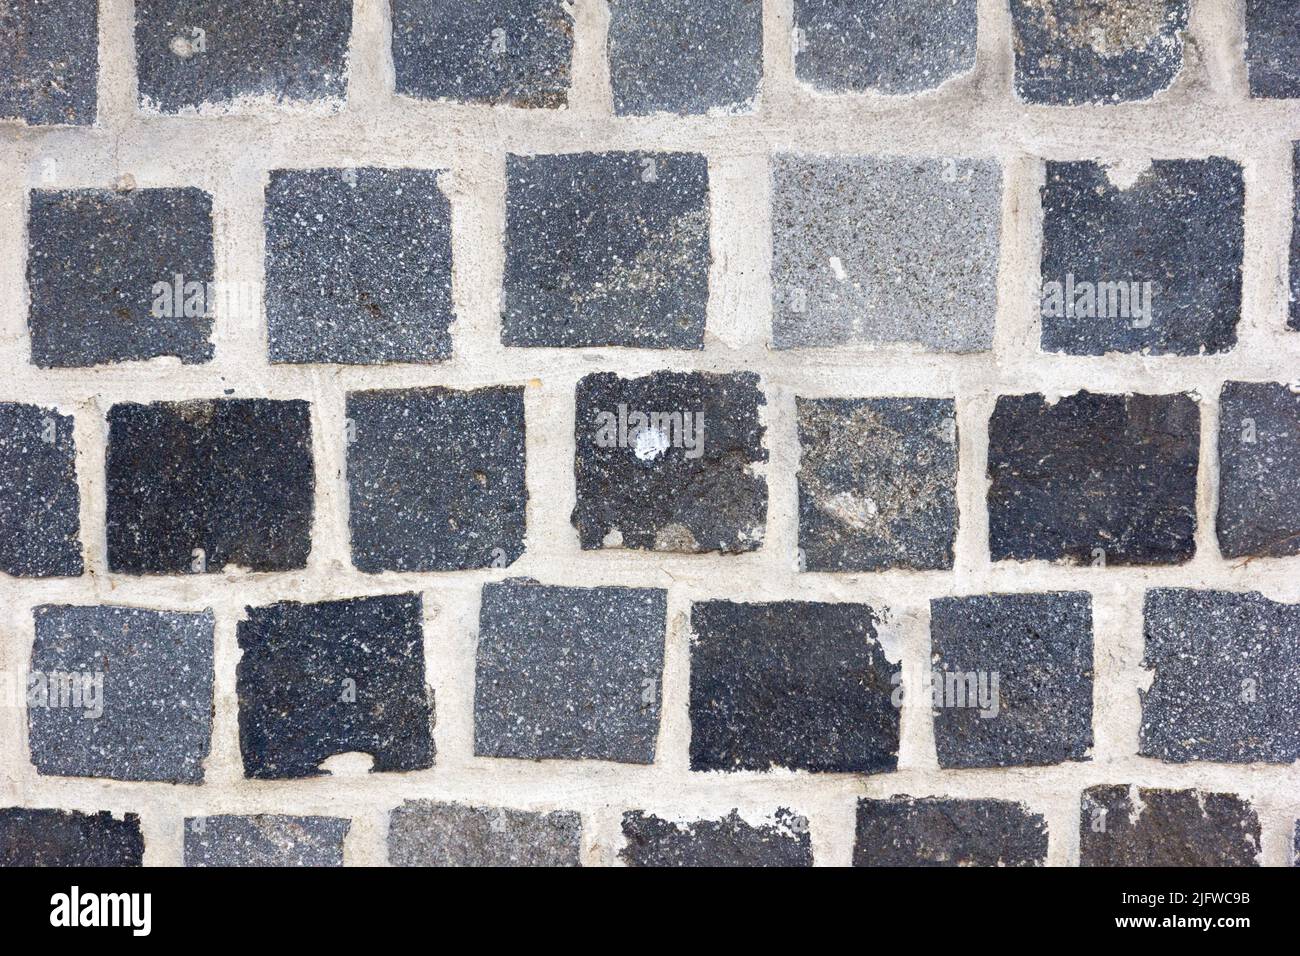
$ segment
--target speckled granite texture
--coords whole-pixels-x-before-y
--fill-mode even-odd
[[[0,865],[176,867],[1295,867],[1300,796],[1300,0],[0,0]],[[916,945],[980,945],[989,930],[1067,909],[1071,924],[1109,922],[1114,907],[1033,878],[1049,905],[999,889],[1006,910],[959,921],[961,893],[907,895],[939,905]],[[337,926],[401,925],[396,901],[326,914]],[[193,896],[239,929],[262,901],[228,878],[240,906]],[[157,925],[207,925],[159,896]]]

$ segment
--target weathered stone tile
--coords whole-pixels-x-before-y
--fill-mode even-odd
[[[231,565],[262,572],[304,568],[310,547],[315,483],[308,402],[259,399],[220,399],[197,401],[117,404],[110,409],[107,460],[107,533],[109,570],[134,574],[167,574],[217,572]]]
[[[1278,383],[1226,382],[1220,396],[1219,460],[1220,477],[1217,531],[1220,548],[1225,557],[1279,557],[1300,554],[1300,411],[1300,393]]]
[[[449,326],[454,320],[451,289],[452,260],[449,201],[440,189],[436,170],[363,168],[349,169],[272,170],[266,197],[266,308],[271,362],[374,364],[398,362],[433,362],[451,357],[452,347]]]
[[[129,813],[119,819],[109,812],[87,813],[54,809],[9,808],[0,808],[0,867],[139,867],[143,865],[144,842],[137,814]]]
[[[34,609],[35,635],[30,668],[38,696],[28,693],[27,721],[32,761],[41,774],[135,781],[202,782],[210,744],[213,708],[213,612],[183,613],[108,606],[43,606]]]
[[[1260,843],[1260,824],[1256,813],[1247,800],[1231,794],[1116,785],[1091,787],[1082,794],[1080,830],[1080,866],[1158,867],[1163,866],[1192,866],[1207,867],[1256,866]]]
[[[20,3],[6,3],[0,11],[0,119],[18,119],[32,125],[93,125],[97,112],[98,48],[98,0],[26,0]]]
[[[626,380],[614,373],[595,373],[579,380],[576,397],[576,469],[577,503],[572,518],[584,549],[608,547],[687,553],[752,551],[760,547],[764,534],[767,506],[767,485],[762,473],[767,457],[760,408],[766,404],[756,374],[656,372],[644,377]]]
[[[800,568],[809,571],[872,571],[890,568],[951,569],[958,518],[956,491],[958,452],[954,401],[947,399],[800,399],[796,400],[801,457],[798,476]]]
[[[339,106],[347,93],[348,49],[352,27],[352,0],[263,0],[253,5],[244,0],[136,0],[135,40],[140,104],[145,109],[169,114],[217,106],[240,105],[241,100],[260,97],[277,104],[289,102],[338,101]]]
[[[523,554],[528,493],[525,478],[525,424],[523,388],[499,386],[469,391],[434,388],[350,393],[347,400],[348,428],[348,475],[353,564],[361,571],[436,571],[508,566]]]
[[[1127,189],[1114,185],[1104,167],[1094,161],[1047,162],[1046,183],[1040,190],[1044,213],[1042,258],[1042,346],[1045,351],[1084,355],[1126,352],[1184,355],[1224,352],[1237,344],[1236,327],[1242,311],[1242,272],[1244,241],[1244,188],[1242,166],[1231,160],[1215,157],[1203,160],[1155,160]]]
[[[573,42],[573,19],[562,0],[477,0],[471,4],[459,0],[392,0],[392,45],[397,94],[419,98],[539,108],[559,108],[567,103]]]
[[[433,696],[425,681],[422,598],[416,593],[353,598],[310,604],[288,601],[247,610],[247,618],[238,624],[238,642],[243,653],[237,668],[240,740],[245,774],[249,778],[284,779],[323,775],[318,766],[330,757],[346,753],[366,753],[373,758],[372,772],[421,770],[434,765]]]
[[[771,823],[753,825],[742,819],[736,810],[719,820],[703,820],[681,823],[639,811],[623,813],[622,829],[626,842],[619,855],[626,865],[644,867],[807,867],[813,864],[811,840],[806,819],[781,807]]]
[[[996,310],[1002,191],[1000,165],[994,160],[778,155],[772,158],[772,236],[773,344],[778,348],[866,343],[902,343],[942,352],[976,352],[991,348]]]
[[[1075,563],[1126,565],[1180,564],[1195,555],[1196,493],[1200,423],[1198,405],[1187,395],[1100,395],[1083,391],[1051,403],[1040,394],[1000,396],[991,418],[988,456],[990,549],[993,560],[1062,560]]]
[[[534,759],[591,759],[643,764],[653,763],[658,730],[665,631],[666,591],[615,587],[583,588],[547,587],[527,578],[483,585],[481,606],[474,709],[475,753],[482,756]]]
[[[1289,0],[1245,0],[1245,22],[1246,38],[1245,53],[1251,96],[1264,98],[1300,98],[1300,20],[1295,4]]]
[[[1045,818],[1017,802],[993,799],[953,799],[898,796],[887,799],[859,799],[853,861],[855,867],[1043,866],[1047,860],[1048,834]]]
[[[84,571],[79,534],[79,493],[76,475],[73,417],[32,405],[0,402],[0,571],[15,577],[79,576]]]
[[[877,640],[877,614],[867,605],[788,601],[759,604],[712,601],[693,604],[690,691],[691,738],[690,757],[692,770],[765,771],[775,768],[842,773],[876,773],[895,770],[899,743],[899,712],[891,700],[897,672]]]
[[[763,74],[762,53],[762,3],[758,0],[711,0],[707,5],[685,0],[610,0],[608,52],[615,113],[619,115],[643,115],[653,113],[701,114],[711,111],[741,112],[751,109],[757,98]]]
[[[581,865],[581,816],[575,812],[560,811],[543,813],[491,807],[476,807],[425,800],[409,800],[391,812],[388,839],[388,854],[391,865],[414,867],[575,867]]]
[[[1148,690],[1139,691],[1142,703],[1140,754],[1175,763],[1204,760],[1232,763],[1268,762],[1289,764],[1300,758],[1300,652],[1300,605],[1276,603],[1255,592],[1242,593],[1181,589],[1151,589],[1145,599],[1145,665],[1155,676]]]
[[[796,30],[795,65],[797,79],[824,93],[854,93],[871,91],[887,94],[913,94],[938,87],[947,80],[973,71],[976,62],[977,0],[880,0],[866,5],[857,0],[794,0],[794,21]]]
[[[28,225],[29,249],[27,268],[32,361],[40,367],[83,367],[175,355],[185,364],[208,362],[212,357],[213,268],[212,197],[197,188],[119,190],[31,190]]]
[[[1180,72],[1183,61],[1183,32],[1188,24],[1189,0],[1046,0],[1011,0],[1016,93],[1028,103],[1059,105],[1102,104],[1149,99],[1169,87]]]
[[[184,865],[191,867],[338,867],[343,865],[343,843],[351,824],[349,819],[324,816],[294,816],[271,814],[245,816],[225,815],[187,818],[185,822]]]
[[[1091,597],[1086,591],[1032,594],[1005,594],[933,599],[931,603],[931,698],[934,703],[934,731],[940,767],[948,768],[1040,766],[1087,759],[1092,744],[1093,656]]]
[[[619,346],[653,348],[698,349],[703,347],[711,256],[708,161],[701,155],[692,153],[609,152],[507,157],[503,342],[510,346]]]

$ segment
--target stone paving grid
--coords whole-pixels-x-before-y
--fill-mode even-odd
[[[817,865],[850,863],[858,798],[1007,798],[1046,818],[1048,864],[1078,864],[1082,791],[1118,784],[1236,794],[1259,815],[1262,863],[1291,864],[1300,777],[1294,765],[1167,764],[1138,756],[1143,592],[1156,585],[1260,592],[1277,601],[1300,601],[1296,557],[1224,561],[1214,539],[1219,395],[1224,381],[1292,382],[1300,365],[1297,335],[1287,330],[1287,251],[1291,241],[1292,142],[1300,138],[1300,107],[1293,101],[1249,97],[1240,4],[1225,0],[1196,3],[1189,22],[1203,61],[1150,103],[1025,111],[1015,100],[1010,15],[1000,2],[981,2],[975,82],[896,101],[818,96],[796,83],[790,46],[791,3],[766,0],[762,98],[750,116],[615,118],[601,45],[605,19],[598,3],[578,0],[568,110],[528,112],[398,100],[387,60],[387,4],[366,0],[355,3],[347,109],[325,118],[305,108],[263,104],[227,115],[146,121],[136,110],[129,3],[105,0],[101,10],[99,127],[52,131],[0,123],[0,167],[21,171],[0,183],[0,400],[49,406],[74,417],[81,531],[88,571],[115,584],[114,603],[172,611],[213,611],[217,621],[214,735],[202,787],[38,777],[21,743],[21,711],[0,710],[0,805],[140,814],[146,866],[181,863],[183,818],[262,813],[348,817],[347,863],[381,863],[387,858],[388,813],[408,799],[582,814],[582,862],[613,864],[624,844],[623,813],[636,811],[678,821],[723,820],[738,806],[750,827],[771,827],[780,807],[806,818]],[[447,170],[453,222],[453,357],[438,368],[272,368],[260,322],[215,319],[213,363],[181,367],[174,359],[72,372],[30,366],[23,300],[25,190],[109,188],[129,173],[141,188],[199,187],[213,194],[217,277],[255,282],[261,275],[262,194],[272,168],[408,167],[415,149],[423,166]],[[874,775],[695,775],[688,768],[689,609],[695,601],[828,600],[891,608],[881,639],[890,655],[921,666],[928,658],[928,601],[946,595],[1073,590],[1092,593],[1097,657],[1093,759],[1020,772],[939,770],[926,711],[904,704],[898,771]],[[1003,209],[996,323],[991,352],[940,356],[886,345],[769,352],[771,300],[767,286],[768,154],[778,152],[995,158],[1003,168]],[[585,150],[695,150],[709,159],[714,255],[704,349],[697,353],[503,348],[498,341],[505,154],[573,151],[579,138]],[[1202,359],[1042,355],[1034,296],[1044,161],[1151,158],[1226,157],[1242,164],[1247,184],[1243,314],[1235,349]],[[235,396],[311,400],[317,481],[312,553],[304,573],[141,577],[108,573],[103,546],[103,416],[114,403],[218,398]],[[988,421],[998,394],[1066,394],[1197,391],[1202,422],[1195,558],[1175,568],[1071,567],[989,562],[982,502]],[[260,795],[241,777],[234,693],[235,627],[246,606],[423,591],[429,680],[438,696],[437,768],[408,774],[364,775],[365,762],[342,760],[333,776],[295,783],[294,798]],[[683,371],[755,371],[766,396],[768,528],[762,548],[751,554],[696,557],[581,549],[572,526],[573,394],[579,378],[597,369],[642,376],[666,367]],[[473,756],[471,693],[479,593],[484,582],[525,575],[549,585],[663,587],[669,602],[662,717],[654,766],[500,761]],[[344,486],[346,391],[430,387],[524,386],[528,422],[529,548],[509,570],[369,576],[350,569]],[[835,575],[798,572],[796,398],[955,397],[960,445],[955,570]],[[35,605],[105,603],[89,575],[51,580],[0,578],[5,614],[0,663],[7,671],[27,668]],[[275,108],[272,126],[249,118]]]

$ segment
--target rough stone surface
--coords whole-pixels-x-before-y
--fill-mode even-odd
[[[957,431],[954,401],[946,399],[796,399],[801,458],[798,476],[800,568],[809,571],[872,571],[890,568],[951,569],[958,517],[956,496],[957,460]]]
[[[976,352],[991,348],[997,302],[1002,180],[1000,165],[994,160],[842,157],[777,154],[772,159],[772,250],[773,344],[778,348],[864,344],[900,343],[942,352]]]
[[[1300,426],[1300,392],[1278,383],[1226,382],[1220,395],[1218,542],[1224,557],[1280,557],[1300,554]]]
[[[1080,831],[1080,865],[1138,867],[1182,866],[1219,867],[1256,865],[1261,833],[1259,819],[1248,801],[1232,794],[1187,790],[1152,789],[1118,785],[1093,787],[1084,791],[1081,806]]]
[[[507,157],[507,170],[503,342],[511,346],[619,346],[653,348],[699,349],[703,346],[711,255],[708,163],[702,155],[691,153],[609,152]]]
[[[573,19],[562,0],[478,0],[469,4],[461,0],[392,0],[392,50],[398,94],[410,97],[538,108],[558,108],[567,103],[573,42]]]
[[[388,839],[389,862],[395,866],[423,867],[572,867],[581,865],[581,817],[578,813],[563,811],[540,813],[492,807],[476,807],[423,800],[409,800],[391,812]]]
[[[759,604],[712,601],[693,604],[690,684],[691,770],[766,771],[775,767],[817,772],[876,773],[895,770],[899,743],[899,711],[891,701],[896,671],[876,638],[877,613],[866,605],[787,601]]]
[[[1241,315],[1245,193],[1242,167],[1232,160],[1216,157],[1204,160],[1156,160],[1126,189],[1114,185],[1103,166],[1093,161],[1047,162],[1046,184],[1040,189],[1044,212],[1042,260],[1042,346],[1045,351],[1097,356],[1110,352],[1191,355],[1229,351],[1237,342],[1236,326]]]
[[[337,867],[344,865],[343,842],[351,824],[349,819],[323,816],[295,816],[262,814],[249,816],[224,815],[190,818],[185,820],[184,865],[194,867]]]
[[[1143,705],[1139,753],[1174,763],[1203,760],[1227,763],[1291,763],[1300,758],[1300,647],[1300,605],[1276,603],[1257,593],[1155,588],[1145,595],[1145,665],[1155,676],[1148,690],[1139,691]]]
[[[501,386],[469,391],[438,388],[350,393],[346,402],[349,425],[348,472],[353,563],[361,571],[437,571],[509,566],[523,553],[528,492],[525,480],[525,428],[523,388]]]
[[[608,52],[615,113],[619,115],[641,115],[653,113],[700,114],[715,110],[733,112],[747,111],[755,104],[762,79],[762,0],[711,0],[707,5],[687,0],[610,0]]]
[[[373,757],[372,772],[421,770],[434,765],[433,696],[425,681],[422,597],[418,594],[396,594],[305,604],[287,601],[260,608],[247,608],[247,618],[238,624],[238,641],[243,654],[237,667],[240,743],[246,777],[264,779],[288,779],[323,775],[318,765],[335,754],[364,753]]]
[[[359,169],[272,170],[266,198],[266,308],[271,362],[368,364],[435,361],[450,358],[452,349],[449,326],[454,320],[451,290],[452,265],[450,203],[439,187],[438,170],[361,168]]]
[[[45,706],[28,704],[27,723],[33,764],[41,774],[180,783],[201,783],[209,750],[213,716],[214,622],[213,612],[183,613],[108,606],[45,606],[34,609],[35,633],[30,670],[48,681]]]
[[[807,820],[782,807],[777,811],[773,822],[757,825],[746,822],[735,810],[721,819],[680,823],[638,811],[624,813],[622,820],[622,830],[626,843],[618,855],[627,865],[643,867],[805,867],[813,864],[811,840]]]
[[[1246,59],[1251,96],[1265,98],[1300,98],[1300,13],[1292,0],[1245,0]]]
[[[475,753],[482,756],[534,759],[588,759],[648,764],[654,760],[658,732],[665,632],[666,591],[615,587],[583,588],[545,587],[527,578],[483,585],[480,615],[474,710]]]
[[[1195,555],[1196,499],[1200,422],[1197,404],[1187,395],[1100,395],[1083,391],[1050,404],[1041,394],[1000,396],[991,419],[988,456],[990,549],[993,560],[1053,560],[1100,565],[1166,565],[1186,562]]]
[[[110,408],[107,459],[107,529],[109,570],[133,574],[170,574],[216,572],[232,565],[256,571],[285,571],[304,567],[310,550],[315,485],[308,402],[295,400],[221,399],[180,402],[122,403]]]
[[[84,569],[79,534],[79,511],[80,497],[77,483],[72,416],[60,415],[57,411],[26,404],[0,403],[0,571],[15,577],[79,576]]]
[[[207,293],[214,278],[212,199],[206,192],[189,187],[124,191],[88,189],[72,190],[33,190],[30,194],[28,280],[32,362],[45,368],[80,367],[174,355],[186,364],[209,362],[214,352],[210,340],[215,298]]]
[[[1021,803],[992,799],[948,799],[899,796],[886,799],[859,799],[853,861],[855,867],[1043,866],[1047,860],[1048,834],[1044,816],[1032,813]]]
[[[32,125],[91,125],[96,121],[98,66],[98,0],[25,0],[19,3],[7,3],[0,10],[0,119],[18,119]]]
[[[12,807],[0,809],[0,867],[139,867],[143,865],[144,842],[137,815],[129,813],[119,819],[109,812],[87,813],[54,809],[34,809]]]
[[[614,373],[598,373],[582,378],[577,385],[575,430],[577,503],[572,518],[584,549],[608,547],[687,553],[755,551],[763,541],[767,508],[767,486],[761,471],[768,458],[759,408],[766,403],[756,374],[730,374],[657,372],[641,378],[625,379]]]
[[[794,24],[799,33],[795,53],[796,78],[822,93],[875,92],[902,95],[934,89],[946,81],[972,71],[976,62],[977,0],[880,0],[866,5],[857,0],[794,0]]]
[[[1006,594],[934,599],[931,603],[931,642],[935,737],[940,767],[1040,766],[1085,759],[1092,744],[1093,660],[1091,597],[1086,591],[1034,594]]]
[[[141,107],[167,114],[235,104],[246,98],[265,98],[277,103],[300,101],[342,101],[347,91],[347,58],[352,26],[352,0],[204,0],[136,0],[135,43]]]
[[[1061,105],[1102,104],[1149,99],[1171,85],[1183,66],[1183,33],[1188,23],[1190,0],[1011,0],[1015,62],[1015,89],[1020,98],[1028,103]]]

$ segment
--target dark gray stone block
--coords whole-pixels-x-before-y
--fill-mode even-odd
[[[782,807],[776,812],[773,824],[753,825],[742,819],[736,809],[721,819],[679,823],[639,811],[624,813],[621,828],[626,842],[618,856],[628,865],[642,867],[809,867],[814,863],[807,820]]]
[[[877,614],[867,605],[786,601],[760,605],[712,601],[693,604],[690,691],[691,740],[690,757],[692,771],[767,771],[775,767],[817,772],[876,773],[895,770],[899,743],[899,712],[890,699],[896,682],[897,666],[888,661],[876,637]]]
[[[352,0],[136,0],[135,42],[140,103],[144,107],[168,114],[232,104],[243,98],[268,97],[277,103],[300,101],[341,101],[347,93],[348,49],[352,27]]]
[[[437,571],[509,566],[523,554],[528,494],[525,473],[525,430],[523,388],[499,386],[470,391],[436,388],[349,393],[346,404],[349,423],[348,474],[353,563],[361,571]]]
[[[941,768],[1040,766],[1087,759],[1092,744],[1093,656],[1091,597],[1086,591],[1033,594],[1007,594],[935,599],[931,601],[931,642],[935,739]]]
[[[30,671],[46,685],[44,705],[33,704],[29,692],[27,718],[32,761],[40,774],[134,781],[201,783],[209,750],[213,711],[214,619],[212,612],[185,613],[105,606],[45,606],[34,609],[35,633]]]
[[[81,367],[173,355],[186,364],[208,362],[214,355],[210,339],[215,305],[212,210],[211,196],[195,187],[122,191],[107,190],[34,190],[30,193],[28,281],[33,362],[42,367]]]
[[[507,157],[505,260],[502,340],[506,345],[567,347],[600,346],[693,349],[703,348],[711,255],[708,163],[702,154],[611,152]]]
[[[590,759],[646,764],[653,763],[658,730],[665,631],[666,592],[657,589],[547,587],[527,578],[484,585],[482,593],[475,693],[475,753],[482,756],[534,759]]]
[[[0,11],[0,119],[18,119],[32,125],[93,125],[97,112],[98,48],[98,0],[25,0],[19,3],[6,3]]]
[[[398,94],[420,98],[538,108],[559,108],[567,104],[573,41],[573,20],[562,0],[403,0],[392,0],[392,48]]]
[[[954,401],[947,399],[800,399],[796,399],[801,458],[798,476],[800,569],[811,571],[872,571],[893,568],[925,570],[951,568],[958,518],[956,495],[958,448]]]
[[[906,344],[943,352],[977,352],[991,348],[996,313],[1001,223],[1002,172],[996,160],[777,155],[772,158],[772,245],[773,344],[778,348],[870,344]]]
[[[170,574],[216,572],[230,565],[257,571],[280,571],[304,568],[310,548],[315,481],[308,402],[259,399],[218,399],[144,405],[125,402],[110,409],[107,460],[107,533],[109,570],[133,574]]]
[[[1082,391],[1051,404],[1040,394],[1000,396],[991,419],[988,457],[990,549],[993,560],[1044,560],[1101,565],[1161,565],[1185,563],[1195,555],[1196,497],[1200,419],[1196,403],[1186,395],[1101,395]]]
[[[1242,593],[1180,589],[1151,589],[1145,596],[1145,667],[1155,674],[1149,689],[1141,692],[1142,718],[1139,753],[1173,763],[1204,760],[1228,763],[1291,763],[1300,758],[1300,726],[1295,718],[1300,711],[1300,606],[1274,602],[1255,592]]]
[[[1220,396],[1219,460],[1220,475],[1217,532],[1220,549],[1225,557],[1280,557],[1300,554],[1300,418],[1300,393],[1278,383],[1226,382]]]
[[[323,816],[297,816],[261,814],[248,816],[226,815],[187,818],[185,822],[184,865],[190,867],[338,867],[343,865],[343,843],[351,823],[349,819]]]
[[[1245,0],[1246,59],[1251,97],[1268,98],[1300,98],[1300,14],[1293,0]]]
[[[945,81],[973,71],[976,59],[977,23],[977,0],[877,0],[867,5],[858,0],[794,0],[794,24],[800,35],[795,50],[796,78],[823,93],[877,92],[887,94],[912,94],[938,87]]]
[[[84,571],[79,532],[79,492],[76,475],[73,417],[32,405],[0,402],[0,571],[15,577],[76,577]]]
[[[129,813],[119,819],[109,812],[87,813],[54,809],[34,809],[11,807],[0,809],[0,867],[139,867],[143,865],[144,842],[137,815]]]
[[[290,779],[322,775],[319,765],[330,757],[355,751],[373,757],[372,772],[423,770],[434,765],[433,693],[425,684],[422,598],[417,594],[396,594],[305,604],[289,601],[247,610],[247,618],[238,624],[238,641],[243,654],[237,668],[240,740],[245,776],[258,779]]]
[[[1028,103],[1058,105],[1104,104],[1148,99],[1169,87],[1181,71],[1183,60],[1183,35],[1188,23],[1190,0],[1092,0],[1011,0],[1015,62],[1015,89],[1020,98]]]
[[[1080,866],[1161,867],[1177,866],[1200,867],[1256,866],[1260,843],[1260,821],[1248,801],[1232,794],[1116,785],[1085,789],[1081,804],[1080,833]]]
[[[404,362],[428,363],[450,358],[452,347],[449,325],[454,321],[451,286],[452,260],[449,201],[438,186],[439,172],[434,170],[361,168],[351,169],[272,170],[266,197],[266,308],[271,362],[369,364]]]
[[[762,77],[762,0],[711,0],[707,5],[685,0],[611,0],[608,52],[615,113],[619,115],[642,115],[654,113],[701,114],[714,110],[737,112],[749,110],[757,98]]]
[[[1241,316],[1245,192],[1241,165],[1215,156],[1204,160],[1155,160],[1127,190],[1112,185],[1103,166],[1092,161],[1047,162],[1046,185],[1040,188],[1044,212],[1041,276],[1042,347],[1045,351],[1097,356],[1110,352],[1191,355],[1229,351],[1237,342],[1237,323]]]
[[[624,379],[614,373],[594,373],[579,380],[576,398],[576,469],[577,503],[572,518],[584,549],[614,547],[684,553],[738,553],[758,549],[764,536],[767,505],[767,483],[757,467],[768,459],[759,409],[766,402],[754,373],[729,374],[657,372],[641,378]]]
[[[995,799],[953,799],[898,796],[887,799],[859,799],[853,861],[854,867],[872,867],[1045,866],[1049,835],[1044,816],[1030,812],[1023,804]]]
[[[395,866],[422,867],[574,867],[581,865],[581,818],[578,813],[562,811],[541,813],[491,807],[475,807],[424,800],[409,800],[391,812],[388,839],[389,862]]]

